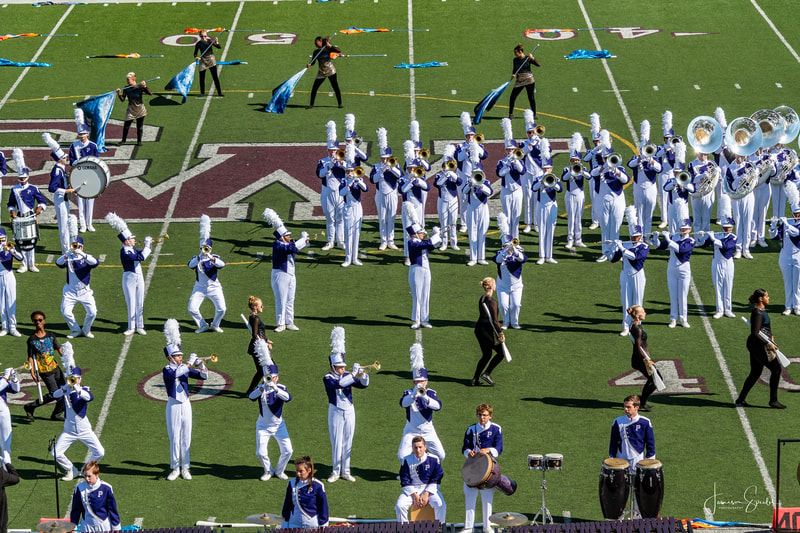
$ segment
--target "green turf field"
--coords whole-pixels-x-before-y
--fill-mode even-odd
[[[270,279],[271,230],[259,219],[265,206],[278,210],[292,230],[325,231],[311,186],[314,163],[324,155],[325,122],[334,119],[342,133],[344,113],[353,112],[374,161],[377,127],[387,127],[390,144],[398,154],[412,117],[420,121],[423,140],[435,148],[462,137],[458,116],[508,78],[514,44],[537,45],[537,113],[551,140],[564,140],[577,130],[588,136],[588,114],[597,111],[623,157],[631,154],[643,119],[649,119],[657,138],[664,109],[674,111],[676,133],[683,133],[693,117],[724,107],[728,119],[784,104],[798,108],[797,4],[779,0],[697,2],[453,0],[311,2],[289,0],[272,2],[129,3],[34,7],[29,4],[0,4],[3,33],[74,34],[80,36],[0,40],[0,58],[53,63],[52,68],[0,69],[0,147],[10,159],[11,147],[22,146],[37,165],[33,182],[46,189],[48,168],[40,132],[57,129],[63,146],[72,141],[72,103],[120,87],[131,69],[143,80],[160,76],[146,102],[148,134],[142,147],[112,147],[107,155],[127,177],[111,184],[94,213],[99,218],[112,209],[126,217],[137,236],[170,234],[147,263],[146,336],[125,340],[118,239],[105,223],[86,237],[86,251],[106,258],[91,279],[99,309],[95,339],[75,339],[75,356],[96,396],[88,411],[106,451],[100,477],[114,485],[124,525],[141,518],[146,528],[186,525],[211,517],[236,523],[258,512],[280,513],[286,483],[274,479],[263,484],[255,449],[256,405],[241,396],[252,374],[246,329],[239,318],[251,293],[265,299],[264,322],[273,323]],[[597,484],[613,418],[622,414],[622,399],[642,386],[629,383],[630,340],[620,337],[619,265],[595,263],[599,244],[571,255],[563,248],[566,228],[562,218],[556,232],[556,265],[526,265],[521,331],[507,332],[513,361],[496,369],[497,388],[467,388],[478,353],[473,333],[480,278],[496,273],[494,267],[465,268],[463,252],[432,253],[431,329],[422,333],[427,367],[444,406],[434,423],[447,451],[443,488],[450,522],[463,522],[460,445],[478,402],[491,403],[506,438],[501,470],[520,484],[516,495],[495,497],[495,510],[535,514],[541,502],[541,473],[526,470],[528,453],[563,453],[564,471],[548,473],[547,505],[557,520],[601,519]],[[780,398],[788,410],[733,409],[733,398],[749,370],[745,341],[748,331],[738,318],[714,320],[709,251],[697,250],[692,260],[694,286],[690,300],[690,329],[668,329],[667,253],[652,252],[647,262],[646,325],[653,357],[674,371],[671,392],[653,399],[657,456],[665,465],[664,515],[769,523],[776,476],[776,438],[794,438],[800,379],[793,364],[785,373]],[[398,491],[396,453],[405,419],[398,400],[411,383],[407,352],[416,335],[409,327],[410,296],[401,252],[377,252],[377,221],[369,219],[361,230],[365,267],[341,269],[342,251],[321,252],[322,238],[298,257],[296,315],[301,331],[276,334],[273,356],[294,399],[284,411],[296,456],[311,454],[323,481],[329,475],[330,453],[322,378],[326,371],[331,327],[346,327],[348,362],[383,364],[366,391],[355,391],[357,426],[352,463],[355,485],[343,481],[327,486],[332,517],[391,518]],[[167,482],[168,450],[163,403],[147,397],[147,382],[164,366],[162,324],[171,316],[181,321],[184,351],[219,354],[211,398],[193,403],[192,481]],[[8,490],[10,527],[26,529],[57,512],[47,442],[62,430],[43,407],[35,424],[27,423],[19,400],[12,399],[13,459],[24,481]],[[334,43],[350,54],[388,55],[336,60],[345,106],[339,110],[324,84],[315,109],[306,111],[314,70],[303,76],[283,116],[264,113],[271,89],[305,67],[314,37],[351,27],[430,30],[335,36]],[[199,214],[212,215],[214,248],[229,264],[220,274],[228,305],[223,334],[196,335],[186,307],[195,276],[185,265],[196,251]],[[191,39],[177,37],[187,27],[267,30],[225,34],[217,58],[249,63],[220,70],[225,98],[199,99],[197,80],[186,104],[162,87],[192,60]],[[774,334],[790,358],[800,346],[797,317],[784,317],[777,242],[756,251],[754,261],[737,261],[734,312],[748,315],[747,296],[758,286],[770,290]],[[63,337],[68,332],[59,311],[63,273],[51,263],[59,245],[53,224],[46,223],[37,255],[42,273],[18,275],[18,317],[24,334],[32,332],[27,316],[37,307],[47,312],[49,328]],[[781,499],[785,505],[800,505],[796,474],[800,447],[788,445],[782,450]],[[492,142],[503,139],[499,120],[507,114],[509,89],[477,128]],[[0,337],[0,362],[4,368],[24,363],[25,338]],[[616,59],[568,61],[562,57],[579,48],[596,49],[594,39]],[[543,36],[534,42],[522,34],[532,28],[612,28]],[[162,59],[84,59],[87,54],[164,54]],[[117,142],[126,106],[117,101],[108,140]],[[414,70],[393,68],[412,59],[416,62],[447,61],[448,67]],[[767,386],[758,384],[747,401],[766,408]],[[536,256],[538,240],[533,232],[520,239],[528,254]],[[74,483],[59,482],[62,516]],[[86,447],[75,443],[67,455],[80,464]],[[587,245],[600,239],[599,230],[586,231],[588,214],[583,218]],[[513,125],[518,138],[524,133],[520,106]],[[15,178],[12,170],[3,182],[5,199]],[[486,248],[495,250],[500,240],[493,231]],[[267,39],[290,44],[253,44]]]

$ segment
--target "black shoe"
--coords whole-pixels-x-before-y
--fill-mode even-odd
[[[648,404],[643,404],[645,405],[641,405],[639,409],[641,411],[647,412],[651,412],[652,410],[652,406]]]
[[[768,403],[771,408],[780,409],[786,409],[786,406],[782,404],[778,401],[777,400],[773,402]]]
[[[117,146],[121,146],[126,144],[126,140],[124,139],[122,140],[118,143],[117,142]]]
[[[27,404],[25,405],[24,406],[24,410],[26,414],[27,419],[31,422],[34,422],[35,420],[34,414],[35,408],[32,404]]]
[[[481,379],[491,386],[495,386],[495,383],[489,374],[484,373],[480,375],[480,379]]]
[[[142,146],[142,142],[138,142],[137,141],[136,146]]]
[[[751,407],[751,405],[746,402],[747,401],[737,399],[735,402],[735,406],[738,407]]]
[[[471,380],[470,385],[471,387],[475,387],[480,386],[480,381],[476,379],[472,379],[474,380]]]
[[[65,421],[65,417],[64,414],[59,414],[55,415],[52,415],[50,418],[51,420],[56,421]]]
[[[513,114],[509,114],[508,117],[509,119],[513,119],[514,117],[514,115]]]
[[[313,109],[314,106],[313,105],[309,105],[304,109]]]
[[[340,104],[339,103],[338,108],[342,109],[340,108],[343,108],[343,106],[344,105]]]

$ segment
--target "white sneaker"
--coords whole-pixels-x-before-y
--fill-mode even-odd
[[[456,244],[452,244],[451,247],[452,250],[459,251],[460,249],[460,247]]]
[[[394,250],[398,250],[398,248],[395,244],[394,242],[391,242],[387,245],[389,249]]]
[[[522,327],[518,324],[512,324],[511,327],[512,328],[516,330],[522,329],[520,328]]]
[[[591,230],[597,229],[599,227],[599,223],[593,221],[590,225],[588,229]]]
[[[415,330],[420,329],[421,325],[421,323],[419,322],[413,322],[410,327],[411,329]]]
[[[202,333],[208,330],[209,328],[209,324],[207,323],[203,323],[200,327],[195,330],[196,333]]]
[[[359,260],[356,259],[352,261],[352,264],[355,266],[363,266],[363,262],[362,262]]]
[[[299,331],[300,328],[293,324],[294,323],[286,325],[286,329],[292,331]]]
[[[539,227],[536,225],[533,226],[533,231],[537,233],[539,233]]]
[[[748,245],[748,248],[751,248],[756,246],[757,240],[755,239],[751,239]]]
[[[277,478],[283,480],[287,480],[290,478],[283,472],[280,473],[274,472],[273,471],[272,475]]]
[[[425,321],[424,320],[421,324],[422,327],[428,329],[432,328],[432,326],[429,322]]]
[[[585,248],[588,246],[581,241],[577,241],[575,244],[575,247],[581,248]]]
[[[76,330],[78,331],[71,331],[70,334],[67,335],[66,338],[71,339],[78,337],[82,335],[82,331],[80,330]]]
[[[351,474],[347,473],[341,475],[341,479],[343,479],[350,482],[354,482],[357,480]]]
[[[29,270],[34,273],[38,273],[40,272],[38,268],[34,265],[29,267]]]
[[[730,318],[736,318],[736,316],[732,311],[728,310],[727,309],[724,313],[724,316]]]
[[[746,250],[742,252],[742,256],[746,259],[752,260],[753,258],[752,254],[748,251],[750,250]]]
[[[800,308],[794,309],[795,315],[800,316]],[[17,331],[13,329],[11,333],[13,334]],[[17,336],[19,336],[18,334]]]
[[[733,257],[735,259],[740,259],[742,256],[742,251],[737,249],[734,254]]]
[[[404,259],[404,266],[410,267],[411,265],[410,257],[409,259],[408,257]]]
[[[15,337],[20,337],[23,335],[16,329],[11,329],[9,332],[9,334]]]
[[[501,327],[502,330],[507,330],[508,328],[508,326],[504,324]]]
[[[279,325],[273,330],[276,332],[281,332],[285,330],[286,328],[286,326],[284,325]]]
[[[480,260],[479,259],[478,264],[483,265],[485,265],[483,266],[490,264],[485,260]]]
[[[387,244],[382,242],[377,250],[382,251],[386,250],[387,246]]]
[[[572,241],[568,241],[565,246],[566,249],[570,250],[574,249],[574,245]]]
[[[464,528],[460,530],[459,533],[473,533],[473,528]]]
[[[192,478],[190,471],[188,468],[184,468],[181,473],[182,478],[185,480],[191,480]]]
[[[223,329],[221,327],[217,326],[211,326],[211,328],[210,329],[218,333],[223,333]]]
[[[530,225],[526,225],[523,229],[523,233],[530,233],[531,229],[531,227]]]
[[[260,475],[260,481],[268,481],[272,477],[271,473],[267,472],[268,473],[264,473],[261,477]]]
[[[28,271],[28,270],[27,266],[23,265],[17,269],[17,273],[24,273]]]
[[[667,227],[668,225],[669,224],[665,221],[662,221],[658,226],[659,229],[663,229]]]
[[[687,320],[684,318],[685,319],[681,319],[681,326],[684,328],[689,328],[691,327]]]
[[[95,227],[91,224],[90,223],[87,227],[88,231],[90,232],[94,232],[96,231]]]
[[[6,329],[2,329],[1,331],[0,329],[0,337],[5,336],[9,333],[8,332]]]
[[[723,312],[717,312],[711,317],[714,319],[718,319],[722,317],[723,316]]]
[[[351,264],[351,262],[349,261],[344,261],[340,266],[345,268],[350,266]]]
[[[137,328],[136,331],[136,333],[143,336],[148,334],[144,328]]]
[[[81,233],[85,233],[87,230],[87,228],[85,224],[81,224],[80,227],[79,232]]]
[[[673,319],[669,321],[668,327],[671,328],[675,328],[676,326],[676,321]]]
[[[609,259],[608,258],[605,254],[603,254],[595,260],[599,263],[605,262]]]
[[[466,233],[467,231],[467,226],[462,224],[459,228],[459,232],[462,233]]]
[[[470,267],[474,266],[477,262],[473,260],[471,260],[466,263],[466,266]]]
[[[322,245],[321,250],[326,251],[332,249],[334,246],[333,242],[328,242],[323,246]]]
[[[483,533],[494,533],[494,528],[493,528],[490,526],[488,526],[484,525],[482,529]]]
[[[624,337],[629,335],[629,330],[628,328],[624,328],[619,334],[620,336]]]
[[[340,242],[337,244],[337,248],[344,250],[345,249],[345,245],[344,242]]]
[[[79,476],[79,470],[74,466],[72,466],[71,470],[64,475],[61,479],[63,480],[61,481],[70,481]]]
[[[768,247],[768,245],[764,238],[761,238],[757,240],[757,244],[759,247],[766,248]]]
[[[90,338],[91,339],[95,338],[94,334],[89,331],[87,332],[83,332],[83,334],[86,338]]]
[[[447,244],[444,244],[438,248],[440,249],[438,250],[442,251],[446,251],[447,247]]]
[[[123,332],[123,335],[128,336],[134,335],[135,331],[136,330],[132,329],[128,329]]]
[[[340,477],[339,474],[332,474],[327,480],[328,483],[333,483],[339,480]]]
[[[543,258],[539,258],[536,262],[537,265],[541,265],[545,263],[545,259]]]
[[[544,261],[550,264],[558,264],[558,261],[551,257],[552,258],[548,258]]]
[[[169,481],[173,481],[178,478],[180,474],[180,470],[176,468],[175,468],[167,475],[166,479]]]

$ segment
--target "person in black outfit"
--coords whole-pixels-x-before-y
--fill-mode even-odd
[[[247,395],[259,385],[264,375],[255,347],[256,340],[260,338],[266,341],[269,349],[272,350],[272,341],[267,339],[265,331],[266,327],[258,315],[263,309],[263,304],[261,299],[251,295],[248,300],[248,307],[252,310],[247,322],[251,331],[251,339],[248,346],[248,353],[253,359],[255,366],[255,373],[245,394]]]
[[[335,53],[340,54],[342,53],[340,49],[330,43],[329,38],[318,37],[315,40],[316,49],[312,54],[312,62],[306,65],[308,69],[316,62],[318,65],[318,72],[311,91],[310,103],[307,109],[313,108],[317,92],[325,79],[329,80],[336,96],[339,108],[343,108],[341,94],[338,84],[336,69],[335,69],[331,55]]]
[[[480,385],[479,378],[491,386],[495,386],[495,382],[491,377],[491,373],[502,360],[504,356],[502,349],[502,344],[505,340],[498,318],[498,306],[493,297],[496,287],[495,278],[487,277],[480,282],[485,292],[479,301],[479,318],[475,325],[474,332],[482,352],[482,357],[478,362],[470,386],[476,386]],[[491,357],[494,350],[495,356]],[[487,316],[487,307],[489,312]]]
[[[538,67],[542,65],[534,57],[532,53],[525,55],[523,44],[518,44],[514,49],[514,56],[512,74],[512,78],[516,78],[515,84],[510,95],[509,108],[509,118],[513,118],[513,114],[517,97],[524,87],[527,93],[530,108],[533,112],[535,120],[536,114],[535,91],[535,79],[531,69],[531,64]]]
[[[49,391],[41,401],[37,398],[32,402],[25,405],[24,409],[29,421],[35,421],[34,412],[37,407],[46,404],[55,400],[52,393],[66,384],[64,374],[55,358],[56,353],[61,356],[61,347],[53,333],[44,329],[46,317],[43,311],[37,310],[31,313],[31,319],[35,326],[35,332],[27,340],[27,353],[31,376],[34,382],[43,381]],[[64,402],[63,397],[56,400],[56,404],[51,416],[51,420],[64,421]]]
[[[15,485],[19,483],[20,479],[17,472],[10,462],[6,462],[3,468],[0,468],[0,533],[6,533],[8,530],[7,525],[8,521],[7,498],[5,492],[5,487]]]
[[[643,307],[639,305],[635,305],[627,308],[627,313],[632,317],[632,321],[629,331],[633,344],[633,350],[631,360],[631,364],[632,368],[641,372],[646,379],[646,383],[643,387],[640,397],[640,411],[651,412],[651,407],[647,402],[650,396],[656,389],[654,380],[652,367],[648,364],[649,352],[647,342],[647,334],[642,327],[642,321],[646,318],[646,313]]]
[[[144,119],[147,114],[147,110],[143,101],[143,94],[153,95],[151,89],[147,87],[146,81],[136,83],[136,76],[135,72],[129,72],[126,77],[127,86],[123,89],[119,87],[116,92],[121,102],[128,101],[128,105],[124,122],[122,136],[120,144],[124,144],[126,142],[129,129],[135,119],[136,120],[137,134],[137,146],[142,145],[142,139]]]
[[[735,403],[736,407],[749,407],[746,398],[749,392],[761,375],[764,367],[770,369],[770,378],[769,383],[770,391],[769,406],[778,409],[787,408],[777,400],[777,393],[781,375],[781,366],[771,345],[758,334],[763,333],[766,337],[774,342],[771,329],[769,316],[765,309],[769,302],[769,293],[763,289],[756,289],[749,298],[749,302],[753,307],[750,320],[751,331],[746,343],[750,356],[750,364],[751,370]]]
[[[205,71],[210,70],[216,90],[217,96],[224,96],[221,89],[217,71],[217,66],[215,57],[213,52],[213,48],[221,48],[218,38],[210,38],[206,30],[202,30],[199,35],[200,37],[194,48],[195,61],[199,61],[199,72],[200,94],[205,96]]]

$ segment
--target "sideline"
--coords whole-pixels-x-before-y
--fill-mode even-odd
[[[798,54],[788,42],[756,1],[757,0],[750,0],[750,2],[756,10],[764,19],[779,39],[789,51],[795,59],[797,61],[800,63],[800,57]]]

